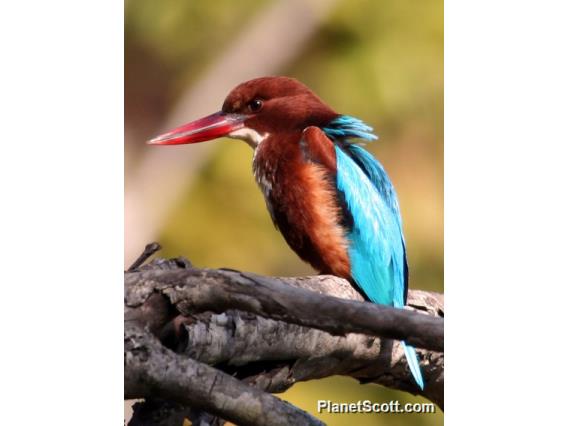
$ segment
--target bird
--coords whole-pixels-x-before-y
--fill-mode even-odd
[[[337,113],[304,84],[293,78],[278,75],[253,79],[237,85],[227,96],[220,111],[176,128],[147,142],[151,145],[172,145],[197,143],[224,137],[243,140],[253,148],[253,170],[255,179],[264,197],[271,219],[290,247],[298,256],[322,274],[331,274],[348,280],[368,301],[403,309],[406,304],[408,289],[408,266],[399,203],[394,187],[380,162],[361,145],[378,138],[371,127],[353,116]],[[418,387],[424,390],[424,383],[416,351],[411,345],[401,341],[410,371]]]

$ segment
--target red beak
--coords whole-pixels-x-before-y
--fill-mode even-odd
[[[246,116],[237,114],[227,113],[221,111],[176,128],[147,142],[148,144],[157,145],[171,145],[196,143],[206,141],[225,136],[234,131],[244,127],[244,122]]]

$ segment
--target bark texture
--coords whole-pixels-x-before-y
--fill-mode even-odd
[[[186,259],[159,260],[125,273],[125,398],[145,398],[147,402],[137,407],[133,421],[167,412],[166,420],[134,424],[177,424],[180,417],[194,416],[193,424],[223,424],[222,418],[241,424],[319,424],[319,420],[269,394],[282,392],[297,382],[339,375],[349,376],[366,383],[371,382],[425,396],[443,408],[443,295],[415,290],[409,292],[409,310],[398,310],[365,302],[346,280],[330,276],[283,278],[266,277],[227,269],[213,270],[193,268]],[[413,382],[399,340],[403,339],[417,347],[426,386],[421,392]],[[263,418],[258,415],[266,410],[278,415]],[[164,400],[176,407],[166,409]]]

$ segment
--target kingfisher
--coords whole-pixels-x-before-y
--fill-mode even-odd
[[[354,117],[337,113],[304,84],[290,77],[272,76],[254,79],[237,85],[227,96],[220,111],[176,128],[149,141],[153,145],[190,144],[225,137],[243,140],[253,148],[253,170],[256,181],[262,192],[273,223],[296,254],[322,274],[330,274],[347,279],[368,300],[374,303],[403,308],[406,304],[408,288],[408,268],[401,216],[396,192],[382,165],[360,143],[377,139],[371,127]],[[415,348],[401,341],[409,367],[419,389],[425,388]]]

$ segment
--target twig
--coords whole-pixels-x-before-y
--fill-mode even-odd
[[[154,254],[162,248],[157,242],[153,242],[146,245],[144,250],[138,258],[133,263],[128,269],[127,272],[132,272],[136,270],[141,266]]]

